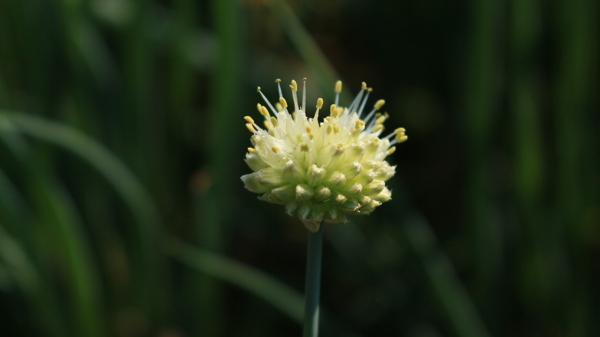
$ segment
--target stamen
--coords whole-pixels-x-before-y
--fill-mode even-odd
[[[283,97],[280,83],[281,81],[281,79],[276,79],[276,82],[278,86],[279,96],[279,97]]]
[[[396,147],[394,146],[390,148],[389,148],[386,153],[388,156],[392,154],[396,151]]]
[[[301,145],[300,143],[300,150],[303,152],[307,152],[311,149],[306,144],[302,143]]]
[[[358,112],[358,116],[360,117],[363,111],[369,96],[372,91],[372,88],[368,88],[367,92]]]
[[[254,122],[254,120],[249,116],[245,116],[244,118],[248,123],[253,124]]]
[[[262,106],[261,107],[261,114],[264,116],[268,118],[270,116],[268,111],[266,107]]]
[[[271,104],[266,97],[262,92],[260,87],[257,87],[257,92],[260,93],[260,94],[265,102],[266,102],[269,107],[273,112],[275,114],[277,111]]]
[[[330,107],[330,116],[334,118],[336,117],[335,115],[336,111],[336,107],[337,108],[335,104],[332,104]]]
[[[342,90],[342,82],[339,80],[338,80],[335,85],[335,89],[334,89],[336,93],[335,101],[335,105],[337,105],[339,104],[339,100],[340,94]]]
[[[250,123],[246,123],[248,124],[245,124],[247,129],[252,133],[256,133],[256,131],[252,124]]]
[[[356,111],[352,109],[354,108],[358,105],[361,100],[364,93],[367,88],[365,82],[362,82],[362,87],[360,91],[356,97],[353,101],[348,109],[350,112],[354,112]]]
[[[306,78],[303,78],[303,82],[302,105],[302,110],[306,112]]]
[[[322,108],[323,104],[323,99],[321,98],[320,97],[317,101],[316,107],[316,111],[314,116],[313,118],[318,124],[319,110]]]
[[[280,96],[279,101],[283,108],[287,108],[288,107],[287,100],[286,102],[285,98],[281,97]]]
[[[273,126],[276,127],[278,126],[278,121],[275,117],[271,117],[271,119],[270,119]]]
[[[290,88],[292,89],[293,99],[295,111],[298,111],[299,109],[297,97],[297,92],[298,88],[297,84],[295,80],[292,80],[291,83]]]
[[[258,154],[258,152],[255,148],[249,147],[248,148],[248,152],[255,154]]]
[[[272,148],[271,148],[274,153],[276,153],[281,150],[277,147],[278,146],[273,145]]]

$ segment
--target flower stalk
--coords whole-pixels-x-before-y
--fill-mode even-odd
[[[319,229],[315,232],[308,231],[307,262],[305,288],[305,299],[304,320],[303,337],[317,337],[319,326],[319,310],[320,288],[322,252],[323,230],[323,226],[319,226]]]

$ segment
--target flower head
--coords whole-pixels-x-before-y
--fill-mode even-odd
[[[335,84],[336,99],[328,110],[329,114],[320,122],[319,117],[323,108],[323,98],[318,98],[313,119],[306,116],[306,78],[301,101],[297,98],[298,85],[295,80],[291,82],[293,106],[289,106],[282,94],[280,80],[277,80],[280,98],[274,107],[258,88],[267,106],[257,104],[258,111],[265,119],[263,129],[249,116],[245,117],[247,129],[253,134],[251,140],[253,147],[248,148],[246,163],[254,172],[241,177],[247,189],[253,192],[262,194],[259,199],[272,203],[284,205],[287,213],[298,216],[309,230],[316,232],[323,220],[331,222],[346,222],[346,213],[357,214],[368,214],[384,202],[391,199],[391,192],[384,183],[395,174],[395,166],[390,166],[384,159],[395,151],[394,145],[408,140],[404,129],[399,128],[389,135],[380,138],[388,115],[378,112],[385,103],[382,99],[376,102],[373,109],[363,117],[363,112],[372,89],[363,82],[361,90],[348,108],[337,106],[342,85],[340,80]]]

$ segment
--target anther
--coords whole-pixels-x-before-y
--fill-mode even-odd
[[[408,136],[404,135],[399,135],[396,137],[396,141],[399,143],[405,142],[408,138]]]
[[[383,124],[386,119],[386,116],[381,116],[377,118],[375,122],[375,124]]]
[[[273,145],[272,148],[271,148],[274,153],[276,153],[280,150],[277,146]]]
[[[271,117],[271,119],[270,119],[273,126],[276,127],[278,126],[278,122],[276,118],[275,117]]]
[[[311,149],[306,144],[302,143],[300,146],[300,150],[303,152],[307,152]]]
[[[260,111],[263,116],[268,117],[269,117],[269,113],[267,108],[265,106],[261,106],[261,111]]]
[[[261,87],[259,85],[257,88],[257,92],[260,92],[261,91]]]
[[[341,93],[342,89],[342,82],[339,80],[338,80],[335,85],[335,92],[337,93]]]
[[[279,101],[283,108],[287,108],[288,106],[287,102],[286,102],[285,98],[281,97],[280,96]]]
[[[267,129],[271,129],[273,128],[273,124],[270,121],[266,120],[265,119],[264,124]]]
[[[333,117],[335,117],[336,108],[337,108],[335,104],[332,104],[330,107],[330,115]]]
[[[310,134],[311,132],[312,134],[312,130],[310,126],[307,126],[306,128],[306,132]]]
[[[392,154],[396,151],[396,147],[395,146],[390,148],[389,148],[386,153],[388,156]]]
[[[322,98],[318,98],[316,107],[317,109],[321,109],[323,105],[323,100]]]
[[[366,82],[362,82],[362,89],[366,89],[365,90],[367,89],[367,85]]]
[[[249,147],[248,148],[248,152],[255,154],[258,154],[258,152],[255,148]]]
[[[277,83],[281,82],[281,79],[278,78],[274,81]]]
[[[298,87],[296,82],[297,81],[293,80],[291,82],[290,88],[295,92],[299,91],[298,90]]]
[[[247,129],[251,132],[253,133],[257,132],[256,131],[252,124],[250,123],[246,123],[248,124],[245,124]]]
[[[336,123],[334,123],[333,128],[334,134],[336,134],[340,132],[340,128],[338,124]]]
[[[377,110],[381,109],[381,107],[385,104],[385,100],[381,99],[379,100],[375,103],[374,108]]]
[[[406,128],[398,128],[393,132],[398,135],[400,134],[404,134],[406,130],[404,129]]]
[[[328,125],[327,130],[326,129],[327,134],[331,134],[331,133],[333,130],[332,126],[330,125]]]
[[[254,120],[249,116],[245,116],[244,119],[245,120],[249,123],[252,124],[254,123]]]
[[[384,126],[381,124],[377,124],[374,128],[372,132],[372,133],[376,133],[384,129]]]

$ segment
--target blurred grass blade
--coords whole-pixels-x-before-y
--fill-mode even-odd
[[[266,4],[272,12],[274,16],[279,22],[285,32],[300,54],[316,76],[319,84],[325,96],[327,96],[333,101],[335,93],[333,89],[336,81],[342,79],[324,55],[317,44],[304,27],[299,19],[285,1],[276,0],[266,1]],[[351,97],[348,90],[344,90],[341,94],[342,101],[351,102]]]
[[[15,131],[52,143],[72,152],[86,161],[103,175],[116,190],[131,210],[136,221],[136,235],[139,239],[136,260],[138,284],[136,288],[139,292],[138,299],[142,304],[152,312],[159,313],[164,310],[164,299],[157,297],[166,294],[155,290],[165,288],[166,276],[164,262],[158,251],[158,240],[160,236],[160,218],[157,208],[142,185],[130,171],[113,155],[104,147],[76,130],[60,124],[30,115],[0,111],[0,132]]]
[[[235,261],[231,259],[192,246],[176,238],[171,238],[168,243],[166,248],[167,254],[188,266],[203,272],[223,281],[237,286],[263,299],[297,322],[301,323],[303,318],[303,296],[289,287],[255,268]]]
[[[416,217],[402,226],[411,249],[416,253],[425,271],[434,294],[442,306],[450,324],[451,324],[459,337],[491,337],[484,325],[473,303],[458,278],[447,256],[438,249],[434,235],[426,223],[420,218]]]
[[[60,314],[59,305],[56,295],[56,291],[50,289],[51,283],[43,281],[39,273],[17,240],[10,236],[0,224],[0,264],[6,272],[10,278],[17,286],[28,300],[37,318],[41,324],[37,331],[42,332],[47,336],[60,337],[67,336],[63,319]]]
[[[97,267],[92,256],[90,243],[83,231],[83,225],[79,220],[74,203],[60,185],[40,170],[34,169],[32,173],[38,175],[31,180],[36,200],[34,204],[40,220],[40,229],[42,231],[44,246],[49,247],[52,254],[54,249],[65,272],[66,280],[70,287],[72,307],[72,314],[75,319],[72,323],[80,336],[101,337],[108,336],[105,321],[102,316],[104,306],[101,301],[103,297],[99,286],[99,277]],[[36,166],[37,162],[31,163]]]

